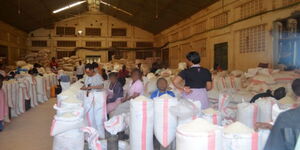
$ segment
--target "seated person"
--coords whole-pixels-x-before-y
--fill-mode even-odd
[[[175,95],[172,91],[168,91],[168,83],[166,79],[164,78],[159,78],[157,81],[157,87],[158,89],[156,91],[152,92],[151,97],[151,99],[153,99],[157,97],[159,97],[165,94],[167,94],[173,97],[175,97]]]
[[[128,90],[128,94],[127,92],[125,98],[122,99],[122,104],[118,105],[116,109],[110,114],[110,118],[111,117],[122,114],[123,113],[128,113],[130,109],[129,104],[129,100],[133,99],[143,94],[144,88],[144,86],[142,80],[142,72],[138,69],[134,69],[131,74],[132,82],[130,85],[129,89]]]
[[[280,113],[273,126],[269,124],[265,123],[260,125],[258,128],[271,128],[271,132],[268,139],[266,144],[264,150],[294,150],[294,149],[296,145],[297,139],[300,132],[300,116],[299,118],[300,112],[300,107],[293,109]],[[300,79],[296,79],[292,84],[292,88],[295,94],[299,99],[300,95]]]

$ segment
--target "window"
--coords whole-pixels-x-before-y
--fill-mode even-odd
[[[153,57],[153,52],[151,51],[137,51],[136,54],[136,59],[145,59],[151,57]]]
[[[56,27],[56,35],[75,35],[75,27]]]
[[[192,45],[193,50],[195,50],[199,52],[201,57],[206,57],[207,56],[206,51],[206,39],[202,39],[200,40],[194,41]]]
[[[85,33],[86,31],[85,35],[90,36],[101,36],[101,28],[85,28]]]
[[[136,42],[136,47],[153,47],[153,43],[151,42]]]
[[[200,33],[206,31],[206,22],[208,21],[205,21],[195,24],[195,31],[196,33]]]
[[[245,53],[258,52],[265,51],[265,25],[259,25],[257,26],[256,26],[244,29],[240,31],[240,53]]]
[[[60,59],[64,57],[68,57],[76,55],[76,52],[74,51],[57,51],[57,58]]]
[[[241,18],[246,18],[253,15],[260,13],[263,9],[263,1],[261,0],[253,0],[249,2],[242,5],[241,6]]]
[[[32,41],[32,47],[47,47],[47,41],[39,40],[36,40]]]
[[[101,41],[86,41],[86,47],[101,47]]]
[[[218,15],[214,17],[213,18],[213,24],[214,28],[216,28],[224,26],[228,24],[228,12],[224,12],[224,13]]]
[[[112,36],[126,36],[127,34],[127,30],[124,28],[112,28],[111,32]]]
[[[127,47],[127,42],[125,41],[113,41],[112,43],[112,47]]]
[[[57,41],[57,46],[60,47],[76,47],[76,41]]]

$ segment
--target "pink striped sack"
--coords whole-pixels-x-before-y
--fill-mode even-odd
[[[130,144],[131,150],[153,150],[153,126],[154,119],[153,114],[153,100],[150,99],[144,96],[140,96],[130,101],[130,126],[129,124],[130,130]]]
[[[203,116],[202,114],[202,118],[206,120],[215,125],[221,125],[222,119],[221,114],[217,111],[211,108],[207,108],[209,109],[202,110]]]
[[[53,119],[51,128],[50,135],[54,137],[53,142],[53,150],[83,150],[84,146],[84,135],[81,129],[84,125],[84,123],[82,117],[75,112],[71,112],[69,113],[65,113],[59,116],[55,115],[54,120]]]
[[[155,117],[154,124],[154,132],[157,139],[161,144],[163,147],[167,147],[175,138],[176,137],[177,117],[176,115],[171,113],[170,108],[177,105],[177,99],[166,94],[154,99],[154,119]]]
[[[224,150],[258,150],[258,133],[254,132],[255,131],[251,129],[240,123],[238,123],[236,122],[224,128],[223,137],[223,146],[222,146]]]
[[[273,106],[276,102],[276,100],[275,99],[271,97],[266,97],[268,98],[260,98],[254,102],[257,104],[258,108],[258,116],[257,121],[259,122],[263,122],[267,123],[272,121],[272,110]]]
[[[85,122],[87,126],[95,128],[98,132],[100,138],[105,138],[105,134],[104,123],[107,119],[106,103],[107,97],[105,90],[100,92],[93,92],[89,93],[89,97],[85,96],[84,101],[85,118]]]
[[[258,108],[257,104],[253,104],[244,102],[245,103],[241,103],[236,106],[238,107],[237,114],[237,118],[236,120],[244,124],[250,128],[254,128],[255,125],[257,121],[258,115]]]
[[[99,136],[96,129],[95,129],[91,127],[85,127],[81,129],[85,134],[86,132],[87,137],[86,135],[86,141],[87,141],[89,145],[89,149],[92,150],[103,150],[102,147],[102,146],[99,140],[98,141]]]
[[[220,127],[214,125],[201,118],[192,121],[186,124],[179,125],[176,132],[176,150],[222,150],[222,133]]]
[[[123,114],[116,116],[113,117],[109,120],[104,123],[104,128],[105,126],[106,132],[107,130],[110,134],[115,135],[120,132],[125,130],[127,126],[125,120],[125,118],[127,114],[123,113]]]

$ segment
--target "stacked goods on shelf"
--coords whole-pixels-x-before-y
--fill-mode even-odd
[[[84,63],[82,59],[80,57],[76,56],[72,56],[70,57],[63,57],[62,59],[58,59],[57,62],[59,66],[59,69],[63,69],[65,71],[74,71],[74,67],[76,67],[76,65],[80,62],[78,61],[82,61],[82,63]]]

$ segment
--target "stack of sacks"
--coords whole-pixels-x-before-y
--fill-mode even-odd
[[[54,119],[52,123],[50,135],[54,137],[53,144],[53,150],[83,150],[84,148],[84,134],[81,130],[84,126],[84,121],[82,117],[83,115],[79,112],[73,111],[75,112],[67,112],[55,115]]]
[[[59,68],[64,70],[67,71],[73,71],[75,66],[80,63],[79,62],[79,61],[83,61],[80,57],[76,56],[72,56],[70,57],[63,57],[63,58],[58,60],[57,62],[59,66]]]
[[[25,61],[31,64],[38,63],[37,59],[38,55],[38,53],[30,53],[26,55],[24,59]]]
[[[222,134],[220,128],[221,127],[216,126],[205,120],[200,118],[197,119],[192,121],[186,124],[181,125],[177,127],[176,138],[176,149],[179,150],[222,150]]]
[[[129,125],[130,129],[130,142],[131,150],[153,150],[153,136],[154,118],[153,114],[154,114],[153,104],[153,100],[143,96],[140,96],[130,101],[130,121]]]
[[[203,118],[211,123],[215,125],[221,125],[222,117],[221,119],[221,114],[217,111],[212,108],[207,108],[209,109],[202,110],[203,116],[202,114],[202,118]]]
[[[155,117],[154,124],[154,131],[156,138],[161,144],[163,147],[167,147],[175,138],[176,129],[177,125],[177,117],[176,115],[171,113],[170,108],[176,106],[177,106],[177,99],[170,96],[166,94],[163,95],[154,99],[154,119]]]
[[[238,104],[247,101],[245,102],[249,102],[254,95],[254,94],[247,91],[240,90],[242,91],[237,90],[233,90],[229,89],[230,90],[225,90],[222,92],[220,92],[218,104],[218,109],[221,114],[223,119],[225,119],[225,123],[227,121],[234,121],[236,120],[237,106]]]
[[[28,64],[24,61],[16,61],[16,66],[18,67],[22,67],[27,65]]]
[[[250,84],[247,88],[248,91],[251,91],[259,93],[266,92],[269,88],[270,90],[270,86],[275,84],[276,83],[274,79],[271,75],[261,74],[259,74],[255,76],[251,79]]]
[[[230,150],[251,150],[258,149],[258,134],[252,129],[239,122],[236,122],[224,128],[223,139],[223,149]]]
[[[141,69],[144,75],[146,75],[150,72],[151,64],[142,64],[141,67]]]
[[[41,103],[43,103],[47,101],[48,101],[47,92],[47,88],[45,80],[46,79],[42,76],[38,76],[40,75],[36,76],[37,88],[38,101]]]

